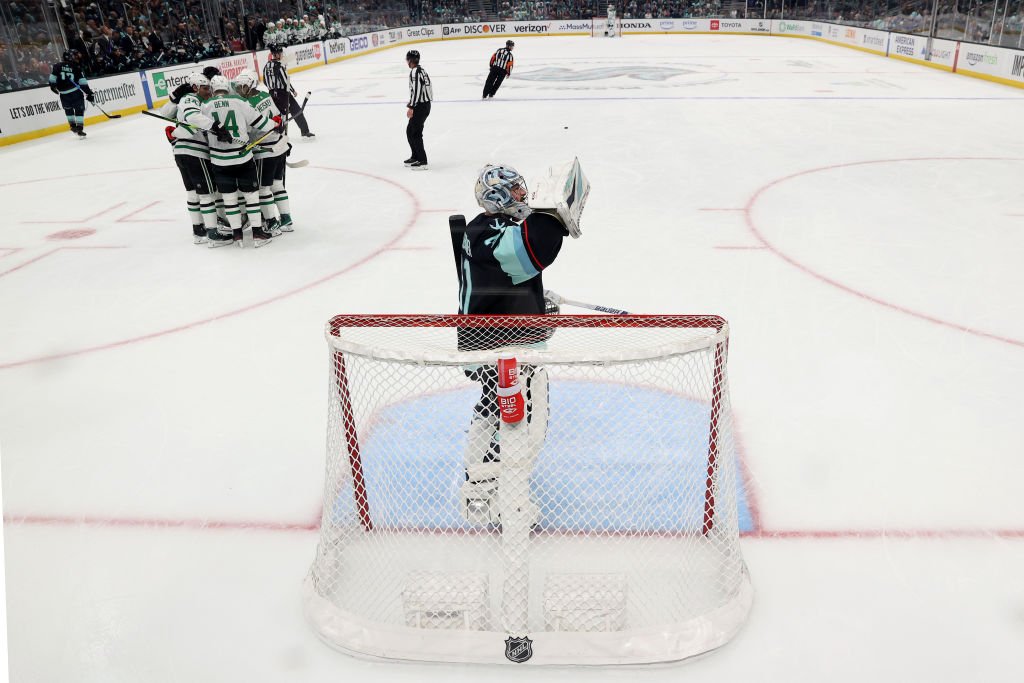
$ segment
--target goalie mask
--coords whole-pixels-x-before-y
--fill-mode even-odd
[[[528,193],[526,181],[513,167],[505,165],[487,165],[481,171],[475,184],[475,193],[478,204],[488,213],[509,215],[517,220],[524,220],[532,211],[524,199]]]

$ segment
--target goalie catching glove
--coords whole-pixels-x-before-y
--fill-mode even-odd
[[[578,158],[571,162],[549,168],[548,175],[532,183],[533,189],[529,196],[529,206],[533,211],[548,214],[557,217],[573,238],[579,238],[582,234],[580,220],[590,189],[590,183],[583,174]]]

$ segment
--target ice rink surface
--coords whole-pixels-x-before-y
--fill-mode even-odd
[[[1024,671],[1024,206],[1021,91],[808,40],[759,37],[655,36],[609,40],[566,38],[518,41],[515,71],[493,100],[479,101],[488,58],[503,40],[435,42],[417,46],[434,83],[435,103],[424,133],[431,171],[407,171],[405,46],[294,75],[297,87],[313,93],[306,112],[317,141],[297,141],[291,160],[309,159],[310,166],[287,172],[296,230],[260,250],[193,246],[180,182],[159,122],[138,115],[88,128],[84,143],[64,133],[0,150],[0,199],[8,211],[0,235],[0,414],[11,680],[22,682],[335,681],[618,681],[1019,681]],[[327,371],[323,324],[334,314],[349,312],[455,312],[457,295],[446,216],[477,213],[472,188],[477,168],[490,161],[513,164],[528,177],[578,155],[593,186],[579,241],[568,242],[544,282],[567,297],[647,313],[718,313],[731,321],[730,385],[755,526],[741,540],[756,592],[751,619],[731,644],[686,665],[635,670],[546,670],[364,662],[326,648],[303,621],[299,587],[315,551],[323,474]]]

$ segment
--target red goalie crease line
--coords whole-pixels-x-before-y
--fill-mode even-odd
[[[75,526],[127,528],[248,531],[317,532],[320,526],[320,514],[315,520],[308,523],[234,520],[115,518],[81,516],[4,515],[4,524],[10,526]],[[899,539],[912,540],[1001,539],[1008,540],[1019,539],[1024,541],[1024,529],[1003,528],[989,529],[907,529],[903,528],[859,529],[799,529],[773,530],[764,528],[740,533],[741,538],[747,540],[804,540],[808,539],[849,540]]]

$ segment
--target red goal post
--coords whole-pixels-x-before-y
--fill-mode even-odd
[[[745,620],[753,593],[739,547],[738,500],[740,485],[727,383],[728,324],[717,315],[572,316],[342,315],[328,322],[329,368],[327,460],[320,542],[305,587],[306,612],[317,633],[332,647],[366,656],[434,661],[620,664],[679,660],[727,643]],[[500,356],[516,358],[528,416],[518,424],[505,424],[487,412],[488,375]],[[491,477],[478,485],[469,475],[489,453]]]

